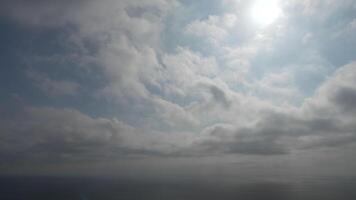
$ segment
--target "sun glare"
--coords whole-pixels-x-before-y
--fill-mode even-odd
[[[252,5],[251,13],[253,20],[258,24],[262,26],[270,25],[271,24],[280,16],[281,12],[281,10],[278,4],[278,0],[255,0],[253,7]]]

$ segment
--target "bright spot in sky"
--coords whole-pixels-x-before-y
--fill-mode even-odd
[[[281,12],[281,10],[278,4],[278,0],[255,0],[254,4],[252,7],[251,13],[253,20],[257,23],[262,26],[265,26],[271,24],[280,16]]]

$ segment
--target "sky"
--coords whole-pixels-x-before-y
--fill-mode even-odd
[[[355,175],[356,160],[354,156],[356,149],[356,2],[352,0],[198,0],[194,1],[184,0],[85,0],[70,1],[42,0],[13,0],[0,2],[0,168],[3,174],[86,174],[168,176],[172,174],[192,174],[206,176],[213,174],[225,176],[238,173],[258,176],[268,174],[315,173]]]

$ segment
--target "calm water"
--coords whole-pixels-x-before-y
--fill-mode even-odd
[[[74,178],[14,177],[2,177],[0,180],[0,199],[3,200],[127,200],[201,200],[264,200],[266,199],[279,200],[349,200],[356,199],[356,178],[337,178],[333,177],[323,178],[316,178],[304,177],[288,181],[271,181],[235,183],[228,183],[209,181],[195,181],[191,180],[173,181],[144,181],[117,179]]]

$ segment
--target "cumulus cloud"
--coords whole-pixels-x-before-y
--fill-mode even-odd
[[[304,149],[326,147],[337,147],[349,144],[355,142],[356,135],[355,118],[353,110],[355,102],[355,71],[356,67],[355,62],[342,67],[325,82],[318,90],[315,95],[308,99],[301,108],[295,109],[287,109],[283,110],[269,109],[254,115],[257,118],[255,122],[248,126],[237,126],[233,124],[219,124],[206,128],[195,142],[195,150],[203,154],[208,152],[215,153],[231,153],[254,154],[283,154]]]
[[[176,133],[163,139],[159,139],[165,133],[153,134],[126,124],[115,119],[97,118],[90,117],[78,111],[69,109],[59,109],[47,107],[41,108],[31,107],[26,109],[17,120],[2,126],[2,157],[9,159],[34,159],[45,160],[50,158],[67,159],[101,159],[114,158],[118,156],[138,155],[175,156],[202,156],[226,154],[250,154],[265,155],[286,154],[296,150],[323,147],[337,147],[355,142],[355,117],[352,111],[354,107],[355,77],[356,64],[352,63],[341,68],[322,85],[314,96],[309,99],[300,109],[279,110],[270,108],[253,115],[256,119],[252,124],[216,124],[206,127],[197,136],[193,132],[188,134]],[[164,114],[162,120],[171,120],[176,125],[175,115],[171,116]],[[223,98],[222,92],[217,92],[218,98]],[[170,113],[177,113],[186,111],[174,110]],[[224,101],[224,99],[217,99],[217,101]],[[252,102],[249,106],[255,106]]]
[[[80,160],[105,160],[131,156],[160,156],[177,157],[229,155],[283,155],[323,147],[340,147],[356,142],[356,117],[353,113],[356,109],[356,66],[354,62],[341,67],[333,73],[329,70],[321,71],[316,66],[334,67],[319,49],[318,40],[322,41],[325,29],[319,32],[303,26],[291,15],[297,15],[295,9],[302,7],[304,17],[315,14],[317,8],[340,7],[338,1],[316,1],[286,2],[283,7],[291,10],[282,21],[264,30],[242,30],[240,21],[245,19],[229,12],[209,13],[202,17],[181,17],[186,5],[182,2],[161,0],[128,1],[45,1],[39,0],[30,2],[18,0],[0,4],[1,15],[31,29],[39,30],[47,33],[56,30],[63,30],[65,41],[77,47],[70,51],[83,51],[95,60],[95,67],[89,68],[100,74],[100,80],[94,83],[86,81],[96,87],[89,88],[92,99],[89,105],[99,105],[92,113],[72,102],[68,104],[68,108],[51,106],[52,102],[36,106],[27,105],[25,110],[6,120],[1,117],[0,154],[3,161],[37,160],[43,162],[57,159],[61,161]],[[64,76],[58,76],[33,68],[24,70],[31,84],[51,97],[81,95],[81,90],[86,80],[77,81]],[[306,71],[305,66],[310,66],[322,76],[330,75],[324,82],[318,81],[319,87],[304,100],[302,82],[297,76],[297,72]],[[82,70],[75,63],[68,66],[54,65],[57,70],[83,78]],[[185,39],[187,35],[194,36],[195,40],[209,41],[215,45],[213,49],[201,49]],[[354,29],[354,21],[346,20],[347,28],[338,33],[351,33]],[[171,20],[177,20],[183,31],[173,34]],[[114,110],[106,117],[103,110]],[[352,1],[343,1],[350,6]],[[294,101],[300,99],[300,105]]]

